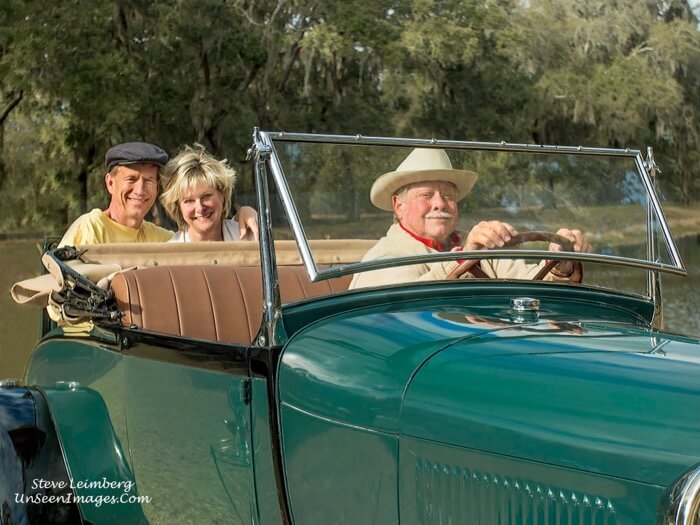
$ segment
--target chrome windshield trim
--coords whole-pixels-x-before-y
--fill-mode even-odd
[[[369,262],[345,264],[319,270],[316,264],[275,148],[275,142],[322,143],[344,145],[371,145],[413,147],[427,147],[470,150],[486,150],[567,155],[583,155],[633,158],[646,192],[648,201],[648,228],[652,228],[651,215],[656,216],[669,252],[671,264],[609,255],[566,252],[547,252],[532,250],[504,250],[490,251],[487,258],[525,258],[587,261],[624,266],[685,276],[687,272],[683,263],[664,214],[649,171],[651,167],[644,161],[641,150],[628,148],[622,149],[575,146],[542,145],[502,142],[484,142],[386,137],[375,136],[316,134],[276,131],[260,131],[260,140],[272,149],[273,153],[268,162],[272,175],[277,186],[299,249],[302,260],[312,282],[328,279],[357,272],[386,268],[391,266],[465,259],[475,259],[484,258],[484,252],[459,252],[432,254],[379,260]]]
[[[663,307],[661,287],[659,272],[650,270],[647,274],[647,294],[652,300],[654,307],[654,311],[652,319],[652,326],[660,329],[663,325]],[[655,232],[656,216],[651,201],[647,198],[647,260],[652,261],[656,261],[658,257],[657,250],[657,236]],[[644,164],[651,183],[652,187],[656,188],[656,174],[657,166],[654,159],[652,147],[647,147],[647,157]]]
[[[681,259],[676,245],[671,234],[666,218],[655,190],[653,182],[649,172],[649,166],[644,161],[640,152],[635,158],[635,163],[641,176],[641,179],[647,191],[647,195],[651,200],[651,204],[658,220],[665,240],[668,248],[672,263],[680,269],[686,270]],[[651,228],[651,223],[647,226]]]
[[[481,142],[429,139],[400,138],[356,135],[336,135],[265,131],[264,133],[273,141],[368,145],[387,145],[413,147],[429,147],[474,150],[493,150],[535,153],[575,154],[622,157],[632,157],[641,156],[640,150],[627,148],[623,149],[586,147],[580,146],[538,145],[532,144],[500,142]]]
[[[308,239],[306,235],[288,185],[273,142],[270,138],[268,132],[260,132],[260,138],[262,143],[270,147],[273,153],[268,160],[271,172],[287,214],[293,233],[296,238],[302,261],[307,270],[309,277],[312,282],[316,281],[319,273],[314,259],[308,243]]]
[[[252,151],[256,184],[256,194],[259,211],[260,225],[259,231],[260,237],[260,252],[263,283],[263,312],[264,316],[263,325],[255,341],[258,346],[277,345],[283,343],[286,339],[281,321],[281,303],[274,245],[271,224],[271,211],[268,205],[269,199],[269,192],[267,180],[266,164],[272,152],[261,139],[256,129],[253,135],[253,147]]]
[[[546,252],[535,250],[509,250],[446,252],[393,258],[379,259],[371,261],[337,265],[319,270],[313,282],[334,278],[349,274],[405,265],[424,263],[435,263],[456,260],[479,259],[535,259],[570,260],[608,264],[614,263],[616,265],[668,273],[683,276],[687,275],[687,271],[662,263],[647,262],[627,257],[589,253],[567,252]]]

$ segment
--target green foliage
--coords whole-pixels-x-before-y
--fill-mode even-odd
[[[152,140],[175,154],[182,145],[198,141],[239,168],[239,194],[253,194],[249,168],[243,164],[252,128],[530,142],[642,147],[653,143],[667,193],[685,203],[698,198],[700,157],[700,31],[687,1],[628,0],[585,2],[574,0],[353,0],[338,2],[310,0],[75,0],[49,3],[32,0],[6,0],[0,3],[0,117],[0,191],[4,204],[0,231],[61,229],[83,209],[104,204],[102,153],[112,144],[127,140]],[[345,182],[342,157],[329,156],[304,183],[314,199]],[[347,188],[352,197],[336,207],[351,218],[366,210],[361,188]],[[375,160],[367,159],[368,174]]]

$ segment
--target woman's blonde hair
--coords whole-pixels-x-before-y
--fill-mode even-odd
[[[163,191],[160,200],[169,216],[177,223],[178,228],[182,229],[186,224],[179,205],[180,198],[191,188],[203,185],[215,188],[222,194],[224,202],[223,217],[228,217],[231,208],[232,194],[235,186],[236,174],[235,170],[228,165],[226,159],[218,160],[209,154],[202,145],[196,143],[193,147],[185,146],[176,157],[172,158],[164,168],[161,177]]]

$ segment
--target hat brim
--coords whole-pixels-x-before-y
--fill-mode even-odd
[[[447,169],[438,169],[434,170],[418,170],[394,171],[383,174],[374,182],[370,191],[370,200],[377,208],[388,211],[393,211],[392,196],[403,187],[407,185],[422,182],[446,181],[454,184],[457,190],[457,201],[462,200],[472,189],[478,177],[475,172],[465,170]]]

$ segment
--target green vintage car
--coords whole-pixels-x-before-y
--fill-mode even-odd
[[[4,381],[0,390],[0,520],[2,524],[90,523],[391,524],[700,524],[700,341],[664,332],[659,273],[686,274],[655,189],[656,165],[651,151],[459,141],[267,132],[255,130],[250,153],[260,225],[260,242],[182,243],[86,246],[48,250],[42,258],[49,273],[17,288],[48,308],[51,318],[21,381]],[[372,257],[370,250],[393,226],[393,212],[373,206],[370,195],[379,176],[396,170],[415,148],[443,150],[453,167],[479,178],[458,205],[458,231],[467,232],[482,220],[507,222],[517,230],[519,243],[491,250],[467,249]],[[555,233],[562,227],[583,231],[593,250],[580,252]],[[583,279],[555,278],[551,266],[573,260]],[[474,272],[503,263],[538,269],[530,274]],[[409,269],[452,268],[440,279],[407,278]],[[370,272],[395,278],[358,285],[350,279]]]

